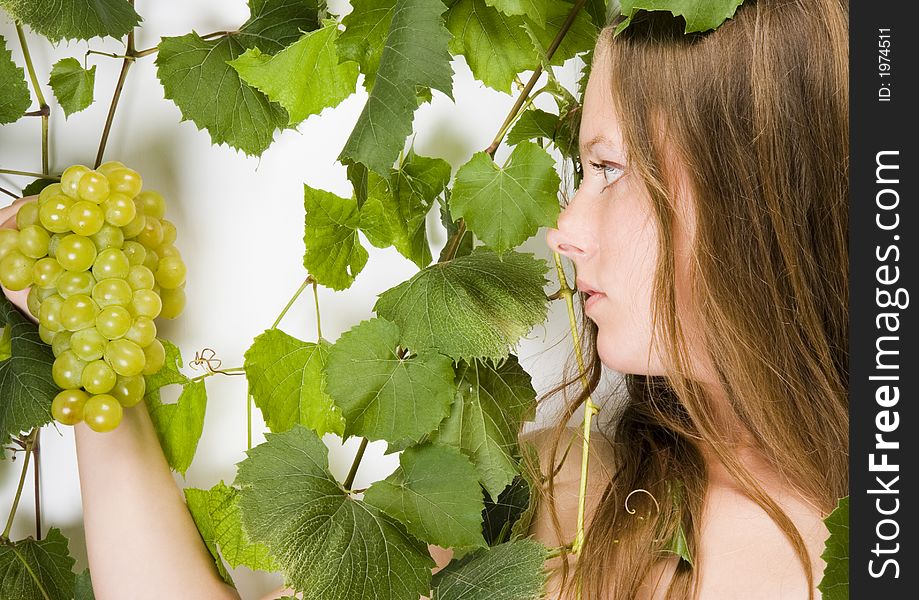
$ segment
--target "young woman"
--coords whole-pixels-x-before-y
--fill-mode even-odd
[[[848,245],[848,10],[843,0],[748,0],[715,32],[685,35],[682,21],[664,13],[641,13],[617,38],[604,28],[596,47],[581,119],[580,149],[583,183],[546,238],[550,247],[575,262],[578,290],[589,296],[583,318],[590,384],[576,395],[555,427],[522,437],[537,444],[546,481],[531,534],[551,547],[569,544],[575,535],[581,445],[578,429],[567,427],[570,416],[597,387],[603,366],[624,374],[624,397],[592,400],[601,406],[600,430],[592,436],[586,536],[580,554],[553,559],[548,599],[574,598],[574,582],[580,581],[584,600],[672,598],[749,599],[815,598],[823,567],[820,557],[827,532],[822,521],[848,489]],[[240,596],[220,580],[165,461],[144,403],[126,410],[120,428],[100,436],[79,423],[75,430],[89,559],[97,599],[236,599]],[[11,227],[17,204],[0,211],[0,222]],[[685,540],[685,559],[667,550],[674,540]],[[451,553],[431,546],[440,565]],[[577,375],[548,394],[582,381]],[[291,593],[280,589],[263,600]],[[24,294],[12,295],[24,309]]]

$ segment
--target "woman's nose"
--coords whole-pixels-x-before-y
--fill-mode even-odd
[[[582,260],[587,258],[593,250],[594,245],[591,234],[586,230],[585,223],[572,212],[571,203],[567,208],[562,211],[558,218],[558,228],[548,228],[546,235],[547,245],[555,252],[564,255],[573,260]]]

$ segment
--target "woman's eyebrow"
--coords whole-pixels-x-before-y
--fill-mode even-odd
[[[582,155],[592,150],[594,146],[601,144],[609,146],[614,151],[617,147],[611,139],[602,134],[598,134],[585,144],[582,145],[580,151]]]

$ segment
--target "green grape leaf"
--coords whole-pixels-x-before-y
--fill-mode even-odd
[[[411,152],[400,169],[392,171],[388,180],[372,172],[368,173],[368,197],[361,209],[360,227],[372,245],[382,248],[393,246],[404,256],[421,268],[430,264],[432,258],[426,232],[426,216],[434,200],[445,188],[450,179],[451,171],[450,164],[441,159],[419,156]]]
[[[222,481],[209,490],[186,488],[186,498],[193,516],[203,535],[205,530],[210,533],[211,541],[220,550],[220,554],[233,569],[243,565],[253,570],[274,571],[278,568],[272,559],[266,545],[252,542],[243,528],[238,504],[239,492],[236,488],[228,486]],[[216,560],[219,556],[212,552]]]
[[[22,197],[25,197],[38,194],[47,186],[58,182],[58,180],[41,178],[33,181],[24,188],[21,193]]]
[[[512,16],[519,15],[526,15],[535,23],[541,26],[545,25],[550,5],[554,3],[547,0],[485,0],[486,4],[497,9],[506,15]]]
[[[397,0],[352,0],[353,11],[341,19],[346,28],[339,36],[337,42],[338,52],[341,59],[355,61],[360,65],[360,72],[365,75],[364,85],[368,92],[372,90]]]
[[[166,98],[173,100],[181,111],[183,120],[191,120],[197,127],[208,131],[213,144],[226,144],[249,155],[259,155],[271,144],[275,130],[287,126],[291,119],[283,108],[273,103],[261,92],[243,82],[229,63],[251,47],[273,55],[299,39],[301,30],[312,31],[319,27],[316,0],[249,0],[251,18],[234,33],[207,41],[194,32],[183,36],[162,38],[156,60],[157,75],[163,86]]]
[[[95,600],[94,592],[92,587],[91,574],[88,568],[87,568],[75,576],[74,591],[74,596],[73,600]]]
[[[25,72],[12,59],[11,51],[7,48],[5,38],[0,35],[0,89],[4,90],[0,98],[0,124],[5,124],[17,121],[31,105],[31,97],[25,79]]]
[[[304,200],[306,213],[304,242],[305,246],[303,265],[318,283],[335,290],[342,290],[348,288],[367,263],[369,255],[360,242],[358,232],[360,221],[360,215],[355,198],[347,199],[328,192],[310,187],[304,184]]]
[[[145,400],[156,432],[170,467],[184,476],[194,457],[203,428],[207,399],[205,380],[193,381],[180,372],[182,361],[179,349],[167,340],[160,339],[166,351],[166,361],[162,369],[154,375],[145,377],[146,383]],[[162,402],[160,391],[163,386],[177,384],[183,388],[177,402],[168,404]]]
[[[823,576],[818,588],[825,600],[849,600],[849,495],[839,499],[837,506],[824,520],[830,533],[825,543],[825,548],[821,556],[826,563]]]
[[[331,344],[324,339],[317,343],[304,342],[276,329],[269,329],[254,339],[252,346],[246,351],[244,365],[250,393],[261,411],[270,431],[279,432],[287,430],[297,423],[316,431],[320,436],[330,432],[342,435],[344,430],[344,421],[340,410],[334,404],[324,389],[323,372]]]
[[[503,543],[511,539],[513,528],[525,512],[530,503],[530,491],[528,481],[518,474],[506,488],[494,500],[490,495],[486,495],[484,504],[483,517],[483,530],[487,543],[491,546]]]
[[[489,6],[482,0],[460,0],[452,5],[446,16],[447,27],[454,36],[449,48],[453,54],[464,56],[475,78],[496,90],[510,94],[512,82],[519,72],[535,68],[537,62],[531,41],[522,26],[523,18],[515,16],[508,16]]]
[[[266,545],[278,563],[287,585],[322,600],[415,600],[430,589],[431,570],[435,565],[424,544],[407,533],[399,522],[392,519],[374,507],[351,497],[332,476],[328,467],[328,449],[314,432],[299,425],[283,433],[267,433],[265,442],[247,452],[247,458],[239,464],[236,483],[240,488],[238,500],[243,526],[252,540]]]
[[[458,560],[453,561],[432,577],[433,594],[430,600],[536,600],[543,597],[547,574],[544,564],[548,554],[547,549],[538,541],[531,539],[520,539],[491,547],[481,549]]]
[[[243,55],[228,63],[236,70],[243,81],[264,93],[270,100],[283,106],[289,112],[289,125],[296,125],[311,115],[320,114],[324,108],[336,106],[355,91],[358,74],[358,65],[350,60],[339,64],[335,44],[338,31],[334,23],[317,30],[304,34],[298,41],[273,56],[264,55],[257,47],[249,48]]]
[[[184,488],[184,492],[186,504],[204,543],[214,560],[218,573],[224,582],[235,587],[235,584],[219,552],[216,539],[215,526],[208,507],[209,490],[193,488]]]
[[[380,295],[374,307],[378,315],[397,324],[401,332],[401,344],[414,350],[435,349],[456,360],[471,360],[475,358],[501,359],[536,325],[545,321],[548,311],[548,299],[543,289],[547,282],[548,263],[543,259],[537,259],[530,253],[507,252],[500,256],[493,251],[479,247],[469,255],[444,263],[433,264],[406,281]]]
[[[74,58],[64,58],[57,62],[52,69],[49,82],[54,94],[64,111],[66,117],[73,113],[81,111],[88,107],[93,101],[95,75],[96,65],[89,69],[84,69],[78,60]]]
[[[595,26],[599,29],[605,27],[609,19],[608,10],[608,4],[607,0],[587,0],[584,9],[587,12]]]
[[[55,43],[65,39],[88,40],[95,37],[110,37],[119,38],[128,34],[132,28],[140,23],[141,18],[127,0],[70,0],[51,2],[37,2],[33,0],[0,0],[0,6],[6,9],[13,19],[26,24],[35,31]]]
[[[536,233],[541,226],[555,226],[560,210],[558,195],[560,181],[553,158],[544,149],[529,141],[520,141],[516,146],[503,167],[498,167],[486,152],[478,152],[457,173],[450,201],[451,213],[458,218],[464,218],[468,226],[478,238],[500,253],[518,246]]]
[[[508,134],[506,139],[507,145],[515,145],[523,141],[539,139],[539,138],[554,142],[559,121],[559,116],[540,109],[528,109],[522,113]]]
[[[694,564],[693,559],[687,538],[682,523],[678,523],[676,529],[660,551],[678,556],[692,567]],[[681,481],[678,478],[673,480],[667,480],[667,484],[673,499],[674,510],[678,512],[683,500],[683,490]]]
[[[0,543],[0,598],[14,600],[70,600],[73,596],[75,576],[72,570],[75,561],[69,554],[67,539],[58,528],[51,527],[44,539],[37,541],[31,537],[14,542],[6,541]]]
[[[529,375],[522,367],[515,356],[511,355],[497,367],[483,361],[461,362],[456,369],[456,376],[458,395],[450,414],[431,437],[432,441],[456,447],[472,460],[478,470],[481,483],[492,498],[497,498],[512,481],[519,470],[517,435],[522,421],[535,418],[536,394]]]
[[[54,382],[51,373],[54,357],[50,347],[41,341],[37,325],[27,318],[6,298],[5,294],[0,293],[0,325],[5,325],[10,332],[9,357],[0,363],[0,445],[6,445],[12,437],[52,421],[51,406],[53,399],[60,390]]]
[[[484,507],[482,490],[478,483],[478,475],[472,463],[455,448],[433,444],[408,447],[400,456],[400,467],[385,480],[377,481],[365,492],[364,500],[402,523],[410,534],[426,542],[447,548],[455,546],[487,546],[482,534],[482,514]]]
[[[733,17],[738,6],[744,1],[742,0],[621,0],[621,13],[626,17],[616,28],[613,35],[617,35],[631,23],[631,19],[636,15],[639,10],[665,10],[671,12],[674,17],[683,16],[686,24],[684,33],[707,31],[718,27],[727,19]]]
[[[343,334],[331,349],[325,369],[328,393],[344,413],[346,425],[344,439],[356,434],[374,441],[383,439],[394,444],[403,444],[407,441],[417,442],[424,435],[431,431],[447,416],[456,391],[452,362],[447,357],[432,351],[419,351],[415,356],[400,358],[396,351],[399,340],[399,328],[392,322],[379,318],[374,318],[362,322]]]
[[[414,112],[419,107],[418,87],[436,88],[452,99],[452,76],[451,57],[448,48],[450,34],[444,27],[442,13],[447,9],[440,0],[397,0],[374,83],[367,102],[338,159],[345,163],[359,162],[381,175],[387,176],[394,162],[404,148],[407,136],[411,134]]]
[[[11,342],[12,336],[12,327],[4,326],[0,332],[0,362],[7,360],[12,356],[12,346]]]

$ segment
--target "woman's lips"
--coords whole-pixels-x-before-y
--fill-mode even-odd
[[[591,310],[589,309],[593,306],[603,298],[605,298],[605,294],[597,292],[591,294],[585,303],[585,312]]]

